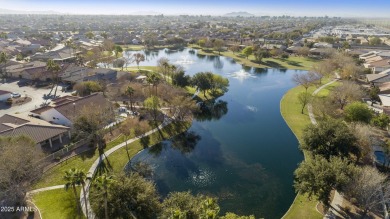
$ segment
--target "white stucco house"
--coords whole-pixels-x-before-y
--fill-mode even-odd
[[[83,108],[88,107],[92,109],[97,107],[98,108],[109,109],[111,106],[110,102],[104,98],[104,96],[100,93],[95,93],[85,97],[67,96],[61,97],[53,100],[49,106],[44,106],[31,111],[31,114],[53,124],[63,125],[68,127],[72,127],[72,120],[77,117],[79,113]]]

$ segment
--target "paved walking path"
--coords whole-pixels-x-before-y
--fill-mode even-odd
[[[317,122],[313,113],[312,106],[311,104],[308,104],[307,108],[308,110],[309,117],[311,121],[312,124],[316,125],[317,123]],[[323,85],[315,90],[312,94],[314,96],[318,94],[322,89],[339,80],[338,78],[335,79]]]
[[[326,219],[335,218],[336,216],[339,217],[344,218],[336,211],[341,211],[340,207],[342,206],[343,202],[343,197],[336,191],[333,199],[331,203],[331,208],[329,208],[328,212],[325,214],[323,218]],[[336,79],[333,80],[323,85],[315,90],[312,94],[314,96],[318,94],[322,89],[339,80],[341,78],[340,77],[337,73],[336,75]],[[313,113],[312,105],[310,104],[309,103],[307,107],[308,109],[308,113],[312,124],[316,125],[318,123],[317,122]]]
[[[66,186],[64,185],[58,185],[54,186],[46,187],[38,189],[37,189],[27,192],[27,195],[35,194],[40,192],[52,190],[64,188]]]
[[[95,161],[91,167],[88,172],[88,177],[93,177],[93,176],[96,172],[98,167],[108,156],[121,148],[126,146],[126,145],[136,141],[139,139],[152,134],[160,130],[172,122],[172,119],[166,116],[164,121],[161,125],[154,129],[142,135],[129,140],[118,145],[105,152],[98,158]],[[90,219],[94,219],[95,215],[92,210],[91,207],[89,199],[89,191],[91,184],[91,180],[87,180],[86,185],[86,195],[88,210],[88,218]],[[80,196],[80,202],[82,209],[83,212],[86,217],[87,214],[87,210],[85,207],[84,196],[83,191],[81,191]]]

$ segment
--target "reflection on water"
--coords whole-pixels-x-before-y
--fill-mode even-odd
[[[230,86],[228,93],[216,100],[204,101],[200,106],[201,110],[197,113],[191,127],[188,131],[169,140],[148,148],[135,156],[131,163],[139,161],[149,164],[153,172],[152,177],[162,197],[173,191],[190,191],[194,194],[200,193],[212,196],[217,196],[223,214],[228,211],[244,215],[254,214],[256,218],[281,218],[291,204],[295,196],[293,188],[293,172],[303,157],[298,148],[298,142],[280,115],[280,100],[286,91],[295,86],[291,79],[292,75],[297,71],[243,67],[230,58],[215,56],[198,55],[196,50],[185,49],[181,51],[170,51],[162,50],[148,54],[148,59],[140,65],[156,65],[158,59],[165,56],[173,63],[180,60],[188,75],[209,71],[228,77]]]
[[[209,100],[207,101],[203,101],[200,105],[200,111],[196,113],[195,112],[195,116],[196,120],[201,121],[205,121],[218,120],[224,116],[228,111],[227,102],[222,100],[214,101],[216,100]]]

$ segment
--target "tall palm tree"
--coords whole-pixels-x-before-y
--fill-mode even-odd
[[[67,190],[70,188],[72,188],[75,196],[77,205],[78,207],[79,213],[81,213],[81,209],[79,203],[79,201],[77,193],[76,186],[81,185],[83,190],[84,199],[85,207],[87,214],[87,219],[88,219],[88,210],[86,196],[85,184],[87,179],[89,179],[84,171],[74,168],[68,169],[70,170],[65,171],[64,180],[66,180],[65,187],[66,191]]]
[[[129,96],[130,107],[133,112],[132,97],[134,94],[135,90],[130,86],[128,86],[125,92],[125,94]]]
[[[6,65],[8,60],[8,56],[7,55],[4,51],[0,53],[0,64],[4,64],[4,72],[2,74],[3,78],[6,78],[7,76]]]
[[[84,199],[85,208],[87,213],[86,215],[87,219],[88,219],[89,215],[88,214],[88,209],[86,193],[85,184],[86,186],[86,181],[91,179],[91,178],[87,176],[87,174],[83,171],[78,169],[77,171],[76,169],[76,180],[78,183],[78,184],[82,186]]]
[[[102,174],[102,175],[97,177],[94,181],[94,187],[99,191],[101,191],[104,199],[105,217],[105,219],[108,219],[108,190],[109,188],[115,181],[112,176],[107,176],[106,174]]]
[[[81,213],[80,208],[79,201],[77,193],[76,187],[78,184],[78,182],[76,176],[76,171],[78,171],[74,168],[65,171],[65,176],[64,174],[63,179],[66,181],[65,186],[65,190],[72,188],[75,196],[76,202],[78,209],[79,214]]]
[[[52,72],[52,76],[53,84],[52,88],[49,93],[49,95],[50,95],[55,86],[56,87],[54,95],[55,98],[56,96],[59,80],[59,73],[61,69],[61,67],[51,59],[49,59],[46,64],[46,68],[47,70]]]
[[[152,87],[155,87],[155,96],[157,96],[157,87],[160,82],[160,77],[155,73],[151,73],[149,74],[148,74],[146,79],[148,83],[152,85]],[[151,96],[151,91],[150,94]]]

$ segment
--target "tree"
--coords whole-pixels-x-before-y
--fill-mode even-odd
[[[150,181],[146,180],[137,173],[131,173],[127,175],[122,174],[115,177],[115,181],[108,187],[107,204],[109,218],[156,218],[160,211],[161,207],[158,194],[154,184]],[[105,212],[104,208],[100,208],[104,203],[104,198],[93,190],[92,191],[91,196],[92,203],[92,207],[97,217],[104,218]]]
[[[344,189],[345,193],[349,198],[349,200],[353,199],[359,207],[363,209],[362,219],[371,210],[382,206],[382,203],[387,203],[390,199],[390,185],[385,174],[380,173],[376,168],[367,166],[363,167],[358,169],[357,174],[354,175],[353,180],[351,180],[349,184],[346,185]]]
[[[171,75],[172,80],[172,84],[176,86],[183,87],[189,86],[190,84],[190,80],[191,80],[190,76],[187,75],[186,76],[184,71],[180,71]]]
[[[59,79],[59,73],[61,69],[61,67],[51,59],[49,59],[46,64],[46,69],[51,72],[52,75],[53,85],[50,92],[49,93],[49,97],[51,93],[55,85],[56,88],[55,89],[54,97],[56,97],[57,89],[58,89]]]
[[[81,82],[77,83],[74,87],[74,89],[77,93],[78,95],[83,96],[87,96],[91,94],[92,93],[99,92],[103,91],[103,87],[102,86],[99,82],[93,81],[84,81],[86,82]]]
[[[390,122],[390,117],[384,113],[382,113],[378,115],[373,117],[371,121],[371,124],[375,126],[379,127],[383,129],[386,129],[388,126]]]
[[[303,143],[301,147],[306,150],[313,152],[313,154],[320,155],[324,157],[329,160],[331,156],[349,157],[350,153],[358,154],[356,151],[358,150],[356,138],[346,124],[341,121],[330,118],[322,121],[319,121],[317,125],[310,124],[304,129],[303,136]]]
[[[375,86],[374,86],[372,87],[371,87],[369,91],[369,95],[371,100],[371,106],[373,106],[374,102],[380,102],[380,100],[379,95],[378,95],[380,91],[379,87]]]
[[[335,69],[334,69],[332,64],[330,60],[328,59],[326,59],[314,64],[313,65],[310,70],[310,72],[312,72],[317,73],[320,77],[319,76],[320,80],[319,82],[321,83],[322,78],[331,74]]]
[[[76,186],[79,185],[78,176],[77,178],[78,173],[77,173],[79,170],[75,168],[71,168],[73,169],[66,170],[64,175],[63,178],[65,181],[65,190],[72,188],[74,195],[74,196],[76,200],[77,208],[79,212],[80,215],[81,211],[79,200],[77,193]]]
[[[133,98],[132,98],[135,92],[134,88],[133,88],[130,86],[129,85],[126,89],[125,94],[129,97],[130,107],[133,112]]]
[[[4,66],[4,70],[2,72],[2,78],[4,78],[8,77],[7,70],[8,55],[4,52],[4,51],[0,53],[0,64],[3,64]]]
[[[209,75],[211,82],[211,88],[210,88],[212,95],[217,96],[217,95],[221,95],[227,92],[228,90],[229,85],[229,81],[228,79],[216,74],[212,74],[212,72],[210,77]]]
[[[234,52],[239,52],[240,50],[240,46],[238,45],[234,45],[230,47],[230,49],[233,53],[234,54],[236,53]]]
[[[195,102],[192,98],[185,96],[175,96],[171,101],[171,108],[175,109],[174,110],[174,114],[175,118],[176,119],[180,121],[185,121],[186,119],[190,119],[195,111],[198,109]]]
[[[90,31],[86,33],[85,36],[89,39],[95,38],[94,37],[94,36],[93,32]]]
[[[160,101],[158,97],[152,95],[152,96],[148,98],[144,101],[144,105],[146,109],[148,109],[151,113],[155,122],[157,121],[158,112],[160,108]]]
[[[304,109],[307,104],[310,103],[311,99],[312,99],[312,95],[307,92],[302,92],[298,94],[298,100],[302,107],[301,110],[301,114],[305,113],[304,112]]]
[[[254,55],[256,62],[261,62],[264,57],[263,50],[259,49],[255,51],[254,54]]]
[[[107,174],[103,174],[95,178],[93,185],[97,190],[99,192],[100,192],[103,197],[104,202],[105,218],[105,219],[109,219],[108,212],[108,198],[109,190],[112,185],[115,181],[113,177],[114,176],[108,176]]]
[[[249,46],[245,47],[242,51],[242,53],[246,56],[247,60],[248,58],[253,52],[253,47],[252,46]]]
[[[139,53],[136,53],[132,56],[134,57],[134,61],[135,61],[138,67],[139,70],[139,63],[145,61],[145,56],[143,54]]]
[[[310,197],[314,196],[326,206],[329,206],[330,196],[331,190],[335,189],[339,190],[349,183],[356,172],[356,167],[348,162],[347,160],[344,160],[338,157],[332,157],[328,160],[320,156],[315,156],[301,163],[294,173],[295,176],[294,185],[296,192],[303,194],[307,193]]]
[[[348,81],[344,81],[342,85],[335,88],[331,94],[331,98],[336,104],[340,106],[340,109],[343,109],[345,105],[346,105],[351,102],[360,100],[363,96],[363,93],[360,87],[360,86],[355,83]]]
[[[254,219],[256,218],[252,215],[248,216],[241,216],[234,214],[236,213],[227,212],[225,215],[220,217],[220,219]]]
[[[91,141],[92,145],[96,146],[99,150],[99,154],[102,155],[104,151],[103,150],[105,146],[105,142],[103,138],[105,131],[104,127],[114,120],[114,116],[109,104],[105,105],[101,105],[97,108],[93,103],[80,109],[73,119],[73,128],[75,135],[74,135],[76,139],[87,139]]]
[[[130,155],[129,155],[127,142],[130,137],[135,126],[137,126],[137,122],[133,119],[131,118],[127,118],[126,120],[122,122],[119,129],[120,131],[125,137],[126,151],[129,159],[130,161]]]
[[[292,79],[296,84],[301,86],[305,88],[305,92],[307,93],[308,88],[314,84],[314,83],[317,79],[313,77],[314,76],[309,73],[311,72],[307,72],[307,73],[294,74]]]
[[[123,51],[122,47],[119,45],[115,45],[114,50],[114,52],[117,59],[120,52],[121,54]]]
[[[345,63],[342,68],[340,74],[342,78],[349,79],[358,79],[361,74],[363,73],[363,69],[355,64],[356,63],[350,62],[352,63]]]
[[[192,77],[191,84],[196,87],[199,91],[202,91],[205,97],[207,99],[206,92],[211,89],[212,86],[211,81],[212,77],[212,73],[208,72],[201,72],[197,73]]]
[[[346,121],[353,122],[358,122],[369,123],[371,119],[373,116],[373,112],[365,103],[359,102],[352,102],[345,107],[344,112]]]
[[[157,97],[157,87],[161,80],[160,76],[156,73],[153,72],[148,74],[146,80],[149,84],[150,85],[152,85],[152,87],[155,87],[155,94]],[[150,95],[152,95],[152,92],[150,92]]]
[[[369,44],[374,46],[382,44],[382,40],[380,38],[376,37],[373,37],[369,39]]]
[[[215,39],[213,43],[214,49],[218,51],[219,53],[220,56],[220,53],[222,50],[225,43],[224,44],[224,40],[220,39]]]
[[[13,137],[0,137],[0,198],[2,206],[10,206],[23,205],[25,202],[26,193],[30,190],[31,184],[42,176],[44,167],[46,166],[42,159],[44,156],[41,149],[36,146],[36,142],[25,136],[17,136]],[[2,212],[0,212],[0,216],[2,219]]]
[[[201,195],[194,196],[189,192],[173,192],[169,194],[168,194],[167,198],[164,199],[163,204],[163,210],[161,213],[161,218],[180,218],[180,217],[177,216],[182,216],[181,218],[192,219],[200,218],[199,217],[199,209],[201,201],[205,198]]]
[[[308,47],[300,47],[299,49],[298,47],[297,53],[298,55],[306,57],[310,54],[310,48]]]

